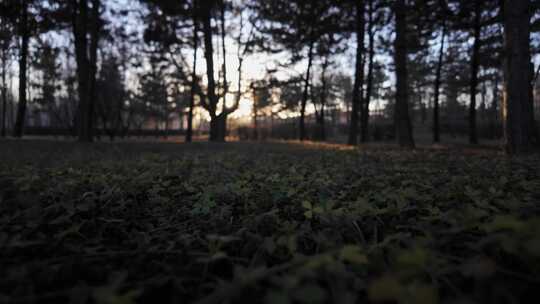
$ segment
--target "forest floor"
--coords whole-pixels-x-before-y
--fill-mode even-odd
[[[355,150],[338,144],[262,143],[190,144],[158,143],[83,144],[49,141],[0,141],[0,303],[376,303],[536,303],[540,293],[540,155],[509,159],[494,149],[434,147],[405,152],[384,144]]]

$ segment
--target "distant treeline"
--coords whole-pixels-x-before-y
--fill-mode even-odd
[[[328,117],[337,110],[347,113],[346,142],[351,146],[379,138],[393,137],[401,147],[414,148],[418,129],[429,130],[430,142],[439,143],[443,132],[460,135],[466,130],[468,142],[474,146],[484,138],[497,138],[502,133],[508,153],[528,152],[540,146],[540,132],[536,126],[540,96],[540,66],[535,57],[540,55],[540,2],[528,0],[428,0],[418,1],[396,0],[176,0],[89,0],[59,1],[19,0],[0,2],[0,74],[2,135],[23,136],[31,115],[38,113],[43,120],[74,127],[78,141],[90,142],[102,133],[121,134],[133,129],[171,129],[169,117],[182,115],[186,143],[190,141],[195,130],[203,124],[210,141],[225,141],[237,116],[250,117],[253,130],[259,130],[258,122],[260,117],[295,117],[297,126],[282,136],[306,139],[329,140],[335,126],[328,125]],[[373,111],[381,111],[385,123],[377,122]],[[423,116],[422,121],[415,118],[415,111]],[[428,122],[427,128],[418,124]]]

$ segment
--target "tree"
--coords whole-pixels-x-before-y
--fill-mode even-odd
[[[200,14],[202,8],[200,4],[203,2],[197,0],[172,2],[160,0],[143,0],[149,10],[149,14],[145,18],[146,27],[144,35],[145,42],[152,47],[152,56],[159,56],[161,61],[172,66],[177,70],[170,76],[178,80],[178,86],[190,86],[190,99],[188,107],[188,111],[187,128],[185,138],[186,142],[192,142],[193,126],[193,115],[195,106],[195,101],[197,94],[202,93],[202,89],[200,85],[200,78],[197,74],[197,58],[199,46]],[[193,58],[190,67],[182,52],[185,48],[193,51]],[[183,112],[183,108],[179,108],[179,114]]]
[[[16,119],[13,130],[14,137],[22,137],[26,114],[28,81],[27,76],[28,63],[30,48],[30,39],[42,33],[44,33],[52,29],[55,25],[51,21],[51,11],[50,6],[42,1],[32,0],[15,0],[13,1],[5,1],[0,4],[0,16],[5,22],[10,23],[16,33],[15,38],[20,40],[18,51],[18,57],[19,73],[18,77],[19,87]]]
[[[101,126],[110,139],[113,140],[118,131],[122,128],[123,124],[124,107],[127,95],[124,85],[124,81],[118,60],[113,55],[109,54],[104,60],[97,81],[97,91],[96,112],[101,122]]]
[[[350,124],[350,113],[352,97],[353,86],[353,82],[350,76],[343,73],[339,73],[334,76],[336,95],[345,112],[346,121],[346,125],[349,126]]]
[[[408,93],[408,83],[407,60],[408,53],[407,48],[407,8],[405,0],[397,0],[394,4],[395,24],[394,58],[396,74],[396,89],[395,116],[395,125],[397,141],[401,147],[414,148],[415,145],[412,134],[412,126],[409,116]]]
[[[33,64],[35,72],[41,76],[38,82],[32,86],[37,90],[37,96],[35,100],[41,107],[43,109],[47,111],[51,117],[56,103],[56,94],[59,88],[58,81],[60,77],[58,60],[59,54],[59,49],[54,47],[48,42],[44,40],[38,51],[38,56],[37,61]]]
[[[315,115],[317,127],[315,138],[318,140],[326,140],[325,120],[326,110],[332,92],[332,78],[329,71],[333,64],[333,57],[343,52],[342,44],[342,37],[333,33],[327,33],[320,38],[316,51],[316,57],[320,58],[320,76],[318,85],[311,81],[311,99],[315,109]]]
[[[166,50],[175,44],[177,53],[171,55],[172,62],[177,68],[179,76],[185,82],[190,79],[189,83],[192,87],[193,99],[198,95],[200,105],[207,111],[210,117],[210,141],[224,141],[227,131],[226,123],[228,115],[237,110],[240,102],[240,97],[235,98],[232,106],[227,106],[226,99],[229,92],[229,82],[227,78],[226,47],[225,39],[227,35],[226,16],[228,11],[234,8],[233,3],[223,0],[212,0],[186,1],[175,3],[169,1],[153,0],[146,0],[162,11],[157,16],[161,21],[157,23],[157,29],[161,37],[155,37],[154,41],[161,44],[162,50]],[[193,50],[198,48],[198,31],[202,31],[203,44],[206,67],[206,85],[201,84],[202,77],[196,76],[196,54],[194,54],[191,73],[184,72],[188,64],[180,53],[181,48],[187,45],[178,35],[177,29],[185,26],[188,19],[192,21]],[[239,86],[241,86],[242,62],[244,56],[251,52],[251,39],[243,40],[243,25],[240,25],[238,35],[234,41],[238,44],[239,68]],[[222,65],[217,65],[215,57],[220,51],[223,59]],[[214,40],[218,34],[221,41],[220,46],[215,51]],[[189,122],[193,114],[188,114],[188,134],[191,134]],[[166,26],[166,34],[161,30],[164,25]],[[240,19],[242,24],[243,13],[239,13]],[[221,109],[217,108],[221,100]],[[219,26],[213,25],[214,20]],[[190,113],[194,113],[191,107]]]
[[[330,90],[329,77],[327,71],[331,63],[329,58],[331,54],[326,54],[323,58],[321,69],[320,78],[320,84],[314,91],[312,88],[312,94],[318,93],[318,97],[312,97],[313,102],[315,109],[315,115],[317,127],[315,139],[323,141],[326,139],[325,120],[326,107],[328,102],[328,94]],[[318,103],[316,100],[318,99]]]
[[[193,35],[192,41],[193,45],[193,52],[192,67],[191,80],[190,95],[188,115],[187,128],[185,139],[186,142],[192,142],[193,132],[193,116],[195,104],[196,88],[198,83],[197,72],[197,59],[199,40],[198,35],[199,27],[199,23],[195,9],[192,9]],[[195,6],[195,0],[192,5]]]
[[[266,0],[262,1],[255,1],[254,7],[261,22],[259,29],[263,34],[272,38],[266,44],[265,50],[275,53],[285,50],[291,54],[290,62],[286,65],[293,65],[303,60],[307,60],[303,84],[303,91],[300,106],[299,129],[299,139],[304,141],[307,137],[305,122],[307,103],[309,99],[309,91],[313,65],[318,45],[321,43],[321,38],[328,34],[344,33],[346,22],[343,22],[344,15],[347,11],[341,9],[338,2],[332,1],[313,1]],[[281,46],[277,50],[275,45]]]
[[[303,82],[304,82],[302,77],[292,77],[286,81],[282,81],[275,84],[279,89],[279,102],[281,106],[282,111],[298,112],[303,94]]]
[[[204,55],[206,63],[207,85],[207,89],[206,100],[202,100],[203,107],[209,112],[211,121],[210,122],[210,141],[219,141],[219,130],[220,124],[217,112],[219,97],[217,93],[217,87],[214,72],[214,51],[213,40],[212,17],[212,12],[217,5],[217,1],[211,0],[204,0],[202,4],[201,15],[203,27]]]
[[[7,121],[8,91],[8,87],[7,80],[9,67],[11,60],[12,53],[11,49],[13,45],[13,39],[14,29],[12,25],[8,21],[6,18],[0,18],[0,59],[1,63],[0,68],[1,68],[0,75],[0,91],[2,102],[2,117],[1,136],[4,137],[6,136]]]
[[[355,28],[356,30],[356,55],[355,72],[353,90],[353,94],[350,123],[348,142],[349,145],[356,145],[358,140],[358,131],[360,108],[363,102],[364,71],[364,60],[363,56],[364,52],[365,26],[365,5],[363,0],[360,0],[356,2]]]
[[[239,17],[237,28],[238,35],[234,38],[237,45],[237,50],[236,54],[238,62],[237,74],[238,72],[237,87],[232,107],[227,106],[226,97],[230,90],[230,86],[227,79],[227,64],[226,60],[227,56],[225,39],[226,35],[226,30],[225,21],[226,3],[224,0],[220,0],[219,5],[220,9],[221,40],[222,56],[222,68],[221,72],[222,78],[222,90],[221,94],[222,100],[222,110],[218,117],[219,128],[218,141],[224,141],[227,131],[227,119],[230,114],[237,110],[240,104],[240,101],[244,93],[242,89],[243,75],[243,66],[245,57],[251,54],[255,45],[254,28],[252,23],[251,26],[248,30],[244,21],[244,9],[245,1],[239,1],[236,6],[231,2],[233,13]],[[244,37],[244,30],[248,33],[247,37]]]
[[[27,87],[27,62],[28,58],[30,33],[29,18],[29,0],[21,0],[20,7],[20,16],[18,22],[18,32],[21,40],[20,44],[19,67],[19,96],[16,119],[13,132],[13,137],[21,137],[23,133],[23,129],[27,104],[27,97],[26,93]]]
[[[270,83],[268,80],[265,79],[252,82],[250,86],[252,90],[252,100],[253,98],[252,114],[253,128],[254,134],[253,139],[259,139],[259,132],[258,121],[261,110],[262,110],[272,104],[272,95]]]
[[[312,90],[313,99],[315,111],[316,125],[314,139],[323,141],[327,139],[328,135],[327,128],[327,121],[331,121],[332,126],[336,127],[338,120],[338,110],[340,105],[344,105],[352,99],[352,85],[350,77],[338,72],[334,72],[335,62],[325,62],[327,57],[324,57],[320,73],[319,81],[314,83]]]
[[[152,62],[150,71],[147,71],[140,79],[139,97],[144,105],[145,111],[145,119],[152,118],[156,130],[168,128],[169,104],[169,96],[167,88],[167,84],[165,81],[164,66],[159,64],[159,62]]]
[[[479,60],[480,44],[480,38],[482,27],[481,22],[482,6],[481,1],[474,1],[474,6],[473,10],[474,14],[473,19],[473,40],[474,38],[471,57],[471,66],[470,91],[469,120],[469,142],[472,144],[478,144],[476,110],[476,99],[478,83]]]
[[[364,143],[368,141],[369,111],[369,109],[373,93],[374,77],[374,67],[375,45],[375,36],[377,32],[376,25],[379,16],[376,16],[375,0],[368,0],[368,25],[367,29],[368,41],[368,49],[367,54],[368,60],[367,84],[365,92],[365,97],[363,97],[363,102],[360,119],[361,127],[360,125],[361,135],[361,142]]]
[[[72,50],[71,46],[66,46],[63,50],[62,58],[65,58],[65,65],[62,65],[59,80],[62,87],[59,93],[57,106],[54,110],[54,118],[57,125],[66,129],[69,130],[69,134],[76,136],[77,132],[76,127],[76,122],[78,106],[77,101],[77,90],[76,86],[77,80],[76,72],[73,66],[74,63]]]
[[[505,56],[504,103],[504,108],[503,112],[505,141],[506,151],[510,154],[517,154],[526,152],[532,147],[532,129],[534,126],[530,118],[532,107],[532,101],[530,97],[530,86],[532,82],[530,46],[530,30],[531,8],[530,0],[504,0],[504,16]]]
[[[440,142],[440,116],[439,105],[440,91],[442,70],[444,62],[445,48],[445,44],[447,33],[447,8],[445,0],[441,0],[441,14],[438,16],[441,16],[441,28],[440,41],[438,53],[438,57],[436,67],[436,72],[434,84],[434,89],[433,96],[434,94],[433,109],[433,142],[437,143]]]
[[[82,142],[93,142],[94,110],[94,105],[96,98],[97,51],[98,47],[100,30],[102,21],[100,17],[101,13],[100,10],[101,4],[101,0],[91,0],[91,6],[89,6],[89,0],[78,0],[71,3],[72,17],[72,29],[74,37],[75,49],[75,54],[77,66],[78,92],[79,101],[78,118],[78,140]]]
[[[494,34],[489,35],[485,32],[487,27],[499,22],[500,18],[499,0],[474,1],[462,0],[450,0],[448,4],[455,8],[455,13],[452,19],[452,26],[454,30],[463,32],[473,43],[464,42],[470,46],[469,53],[469,80],[468,84],[469,106],[468,114],[469,136],[469,141],[472,145],[478,143],[477,124],[477,103],[478,87],[482,80],[479,76],[482,67],[485,63],[482,57],[497,59],[496,52],[488,47],[494,45],[498,35],[496,30]]]

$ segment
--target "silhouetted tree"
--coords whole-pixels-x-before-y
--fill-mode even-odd
[[[113,140],[117,133],[122,129],[125,104],[127,95],[124,85],[124,81],[118,60],[113,55],[109,54],[103,59],[103,63],[97,81],[97,90],[96,113],[101,121],[101,126],[110,139]]]
[[[56,103],[56,95],[59,88],[58,82],[60,77],[59,68],[59,49],[52,46],[50,42],[44,41],[38,51],[38,57],[36,61],[33,65],[33,68],[36,74],[40,76],[35,83],[32,83],[32,87],[37,90],[37,96],[33,99],[36,103],[52,117],[52,113]]]
[[[530,37],[531,3],[527,0],[518,0],[514,1],[504,0],[504,13],[505,57],[504,107],[503,114],[506,151],[511,154],[527,152],[532,147],[532,128],[534,128],[533,120],[531,119],[532,103],[530,92],[533,74],[531,67],[530,42]]]
[[[88,0],[78,0],[76,5],[72,7],[73,29],[77,67],[79,101],[78,124],[78,141],[89,142],[93,141],[94,113],[94,105],[96,98],[97,48],[98,50],[100,23],[100,10],[101,0],[91,0],[91,7],[88,6]]]
[[[356,145],[358,140],[358,133],[360,109],[363,103],[363,99],[364,93],[363,89],[364,85],[364,52],[365,48],[364,44],[365,34],[365,1],[361,0],[355,2],[355,22],[356,44],[356,57],[354,77],[353,92],[351,108],[350,124],[348,138],[348,145]]]
[[[401,147],[414,148],[415,145],[412,134],[412,124],[409,116],[408,85],[407,56],[408,56],[407,43],[407,6],[405,0],[396,0],[394,4],[395,24],[395,29],[396,35],[394,43],[394,58],[396,74],[396,87],[395,118],[395,125],[397,141]]]
[[[2,117],[1,136],[6,137],[7,119],[8,93],[8,87],[7,80],[9,68],[11,62],[11,58],[13,54],[12,49],[13,45],[14,27],[4,16],[0,16],[0,59],[1,63],[0,68],[0,91],[2,102]]]
[[[486,48],[490,43],[494,43],[493,36],[487,35],[485,31],[487,27],[499,21],[500,13],[498,9],[499,5],[499,0],[478,1],[454,0],[450,0],[450,4],[455,11],[451,26],[452,25],[453,30],[462,32],[473,41],[470,45],[469,70],[469,88],[468,86],[469,102],[468,120],[469,128],[469,141],[472,145],[478,143],[477,118],[477,103],[478,87],[481,81],[479,73],[483,64],[482,57],[486,56],[496,58],[495,52]]]
[[[329,33],[342,33],[344,28],[343,16],[345,11],[340,9],[339,3],[334,1],[307,1],[266,0],[262,1],[254,1],[254,8],[262,21],[259,30],[271,39],[267,41],[265,49],[272,52],[288,51],[292,56],[289,66],[305,59],[307,63],[304,78],[303,91],[300,105],[299,128],[299,140],[307,139],[307,134],[305,125],[306,109],[309,96],[310,81],[312,76],[312,69],[317,49],[322,37]],[[280,49],[274,46],[278,45]]]
[[[17,26],[18,37],[20,38],[19,59],[19,94],[16,119],[13,131],[13,137],[21,137],[23,133],[24,122],[26,114],[27,100],[26,89],[27,91],[27,70],[29,47],[29,42],[31,34],[31,26],[29,23],[31,19],[29,9],[30,0],[20,0],[17,7],[18,17],[16,22]]]
[[[440,38],[438,54],[436,66],[433,97],[433,142],[437,143],[440,142],[440,112],[439,108],[440,102],[440,90],[442,78],[442,70],[444,63],[445,47],[445,43],[447,36],[447,21],[449,12],[447,6],[446,0],[441,0],[439,7],[439,14],[436,15],[440,17]]]

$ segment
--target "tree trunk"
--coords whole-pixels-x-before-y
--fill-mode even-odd
[[[490,106],[489,115],[490,136],[493,139],[497,137],[496,129],[497,127],[498,115],[498,111],[499,89],[499,77],[497,73],[492,89],[492,102]]]
[[[29,47],[29,41],[30,35],[28,27],[28,0],[22,0],[21,19],[19,24],[19,28],[21,39],[21,45],[19,61],[19,101],[18,103],[16,119],[13,132],[13,137],[21,137],[23,134],[23,130],[25,119],[27,100],[26,92],[27,88],[27,62]]]
[[[481,96],[480,113],[480,122],[482,123],[486,120],[486,116],[487,102],[486,103],[487,97],[487,92],[486,81],[483,81],[482,84],[481,93],[480,91]]]
[[[73,12],[73,28],[75,47],[75,54],[77,66],[78,90],[79,100],[77,120],[78,128],[78,140],[84,142],[89,141],[89,133],[88,126],[90,125],[88,111],[89,113],[89,94],[90,82],[89,78],[90,72],[90,63],[88,57],[88,42],[87,35],[88,31],[87,27],[88,15],[88,5],[86,0],[79,0],[76,6],[74,3]]]
[[[253,136],[252,134],[253,140],[257,140],[259,139],[258,124],[258,104],[257,100],[254,100],[252,112],[253,130]]]
[[[534,94],[534,83],[535,75],[534,64],[530,61],[530,75],[529,88],[528,119],[531,132],[531,144],[538,147],[540,144],[540,136],[539,132],[538,127],[535,120]]]
[[[218,97],[216,94],[216,86],[214,74],[213,48],[211,18],[211,7],[209,3],[207,3],[203,15],[203,32],[205,49],[204,53],[206,64],[207,78],[207,86],[208,110],[210,117],[210,128],[209,141],[219,141],[219,132],[220,124],[218,115],[216,114],[218,101]]]
[[[530,84],[532,79],[529,72],[531,59],[530,48],[530,28],[531,8],[529,0],[505,0],[504,5],[504,28],[506,59],[505,57],[504,101],[503,110],[504,130],[506,151],[510,154],[517,154],[529,151],[531,147],[531,135],[529,115],[530,107],[529,103],[531,102],[529,94]]]
[[[2,120],[1,133],[1,137],[5,137],[6,135],[7,102],[7,85],[6,78],[7,70],[6,72],[7,66],[7,61],[6,63],[7,55],[7,50],[4,49],[2,54],[2,76],[1,74],[2,90],[1,94],[2,96]]]
[[[188,113],[187,130],[185,140],[187,143],[192,142],[193,130],[193,118],[195,102],[195,97],[196,93],[195,91],[197,83],[197,76],[196,72],[197,64],[198,40],[198,23],[195,10],[195,5],[193,8],[194,12],[193,13],[193,44],[194,48],[193,59],[192,75],[190,95],[189,111]]]
[[[218,116],[213,116],[215,117],[211,117],[210,121],[209,140],[209,141],[218,142],[219,140],[219,131],[220,123],[219,121],[220,117]]]
[[[166,139],[168,139],[169,131],[169,114],[166,103],[165,105],[165,109],[164,122],[164,133],[163,137]]]
[[[368,27],[369,42],[368,61],[368,67],[367,84],[365,97],[363,103],[363,108],[361,118],[361,142],[364,143],[368,141],[369,135],[369,109],[373,87],[373,80],[374,58],[374,40],[375,36],[373,15],[373,0],[369,0]]]
[[[446,33],[446,22],[443,20],[439,53],[436,71],[436,75],[434,89],[433,119],[433,139],[434,143],[440,143],[440,128],[439,113],[440,115],[439,107],[439,103],[441,80],[442,69],[444,58],[444,53]]]
[[[15,113],[14,108],[15,108],[13,95],[9,93],[7,102],[8,104],[8,129],[9,127],[13,128],[15,119],[14,114],[15,116]],[[10,78],[9,83],[9,88],[8,92],[12,92],[13,90],[13,79]]]
[[[97,66],[97,52],[99,40],[99,20],[100,0],[92,0],[92,6],[90,22],[91,22],[90,36],[89,63],[89,86],[87,112],[87,118],[86,120],[87,126],[84,128],[85,132],[83,141],[92,142],[93,138],[95,116],[94,109],[97,96],[96,82]]]
[[[396,21],[396,35],[394,44],[395,50],[396,88],[395,121],[396,136],[398,142],[401,147],[414,148],[415,145],[412,134],[412,127],[409,115],[408,94],[407,45],[407,36],[406,38],[407,25],[406,16],[407,16],[405,0],[396,0],[394,10]]]
[[[321,107],[320,111],[319,122],[318,121],[319,127],[319,140],[324,141],[326,140],[326,136],[325,119],[325,107],[324,103]]]
[[[481,5],[480,1],[475,1],[474,32],[473,34],[474,38],[473,48],[471,58],[471,68],[470,89],[469,87],[470,94],[469,117],[469,142],[472,144],[477,144],[478,142],[477,132],[476,105],[476,98],[478,82],[479,60],[480,43],[481,27]]]
[[[326,73],[329,63],[329,55],[327,54],[324,61],[322,68],[321,77],[321,85],[320,100],[320,104],[321,104],[317,119],[318,129],[318,136],[317,134],[318,139],[322,141],[326,140],[325,119],[325,108],[327,96],[327,82]]]
[[[352,105],[349,130],[348,145],[356,145],[358,141],[358,137],[359,111],[362,104],[363,95],[362,90],[364,82],[364,69],[363,62],[364,42],[365,32],[364,0],[360,0],[356,2],[356,26],[357,44],[356,55],[355,78],[353,88]]]
[[[305,112],[309,95],[310,80],[310,76],[313,59],[314,53],[314,39],[310,43],[308,54],[308,63],[305,80],[304,81],[304,87],[302,99],[301,104],[300,116],[299,127],[299,137],[300,141],[306,140],[305,116]]]
[[[223,83],[222,94],[222,110],[219,116],[219,124],[218,141],[224,142],[226,141],[227,127],[228,111],[226,103],[226,97],[229,89],[228,85],[226,63],[226,45],[225,40],[226,36],[225,27],[225,4],[224,0],[220,0],[220,13],[221,23],[220,21],[221,29],[221,44],[223,57],[222,70]]]

